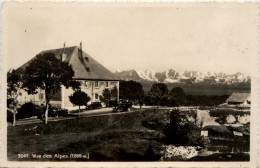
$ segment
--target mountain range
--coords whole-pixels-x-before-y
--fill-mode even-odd
[[[250,76],[244,74],[240,72],[239,72],[232,74],[226,74],[222,72],[216,73],[209,72],[189,71],[178,72],[173,69],[166,69],[165,71],[161,72],[156,72],[152,70],[136,70],[132,69],[134,70],[120,71],[116,71],[115,74],[122,80],[131,80],[141,82],[141,83],[146,81],[149,82],[175,83],[192,84],[201,84],[199,83],[208,84],[223,84],[228,85],[239,84],[243,83],[250,84],[251,78],[250,80]]]

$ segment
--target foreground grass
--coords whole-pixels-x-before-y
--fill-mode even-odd
[[[89,158],[73,158],[75,159],[68,158],[67,160],[84,160],[93,161],[104,160],[115,161],[119,160],[122,161],[141,160],[145,161],[151,159],[160,159],[158,158],[152,158],[149,153],[149,149],[157,150],[161,143],[158,139],[162,136],[160,132],[148,129],[142,126],[141,121],[155,115],[160,115],[166,112],[166,110],[160,110],[157,114],[151,110],[146,110],[141,113],[139,112],[127,113],[118,115],[96,116],[51,122],[47,125],[40,123],[26,125],[22,125],[15,127],[8,127],[8,145],[7,147],[9,160],[40,160],[42,161],[50,159],[36,159],[31,157],[31,154],[40,154],[38,155],[51,154],[53,155],[58,154],[62,155],[79,154],[89,154]],[[29,154],[29,158],[18,158],[18,154]],[[50,160],[61,160],[58,158],[53,158]]]
[[[37,123],[24,125],[20,125],[16,127],[8,127],[7,145],[8,160],[31,161],[37,160],[42,161],[158,161],[164,153],[161,153],[163,145],[167,145],[166,139],[162,132],[165,127],[165,124],[169,123],[169,109],[160,109],[157,113],[152,109],[147,109],[142,112],[137,111],[129,113],[119,113],[108,115],[85,117],[49,122],[47,126],[42,123]],[[229,161],[233,160],[240,161],[249,161],[249,155],[241,153],[239,154],[231,154],[229,148],[234,146],[241,146],[246,148],[245,151],[249,151],[247,141],[236,139],[232,141],[221,141],[218,137],[217,140],[212,139],[208,147],[209,150],[223,149],[220,153],[208,156],[196,156],[189,161]],[[32,154],[43,156],[47,154],[53,158],[33,158]],[[78,156],[90,156],[88,157],[70,157],[66,158],[62,156],[69,156],[74,153]],[[28,154],[28,157],[18,158],[19,154]],[[171,158],[177,161],[185,161],[178,158]],[[58,155],[56,158],[52,156]],[[174,143],[171,140],[170,144]]]

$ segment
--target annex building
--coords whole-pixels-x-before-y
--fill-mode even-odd
[[[227,104],[234,105],[247,105],[251,104],[251,94],[249,93],[244,93],[234,92],[226,101]]]
[[[72,67],[75,73],[73,78],[81,83],[81,90],[88,94],[91,99],[89,103],[94,102],[100,102],[100,96],[102,96],[104,90],[107,89],[112,90],[115,86],[117,89],[117,100],[119,100],[119,78],[113,73],[106,68],[98,62],[92,57],[82,50],[82,45],[80,42],[80,46],[65,47],[65,43],[63,48],[54,49],[42,51],[39,54],[50,52],[55,54],[56,58],[61,59],[61,60],[69,63]],[[54,95],[50,102],[52,105],[64,108],[70,109],[76,107],[69,101],[69,96],[73,94],[74,91],[70,88],[66,89],[63,85],[60,91]],[[45,97],[44,90],[38,90],[38,93],[34,95],[28,95],[25,90],[21,90],[17,99],[20,103],[31,102],[38,104],[45,104]],[[33,58],[20,67],[21,68],[25,69]]]

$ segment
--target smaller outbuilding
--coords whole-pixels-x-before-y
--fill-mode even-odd
[[[234,92],[226,101],[227,104],[234,105],[250,104],[251,104],[251,94],[249,93],[242,93]]]

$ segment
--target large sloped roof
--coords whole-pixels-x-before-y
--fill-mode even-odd
[[[250,101],[250,98],[251,94],[249,93],[240,93],[234,92],[236,93],[232,93],[232,94],[227,100],[227,102],[233,102],[242,103],[246,101],[246,100]]]
[[[50,52],[55,54],[56,58],[60,59],[60,55],[64,54],[66,55],[66,59],[64,61],[69,63],[72,67],[75,73],[74,78],[77,79],[98,80],[119,80],[119,79],[116,74],[113,73],[98,62],[92,57],[88,54],[86,52],[82,51],[82,55],[83,59],[80,59],[78,54],[79,50],[79,47],[75,46],[71,47],[68,47],[55,49],[47,50],[40,52],[40,54]],[[25,67],[29,65],[29,64],[35,57],[20,67],[24,69]]]

